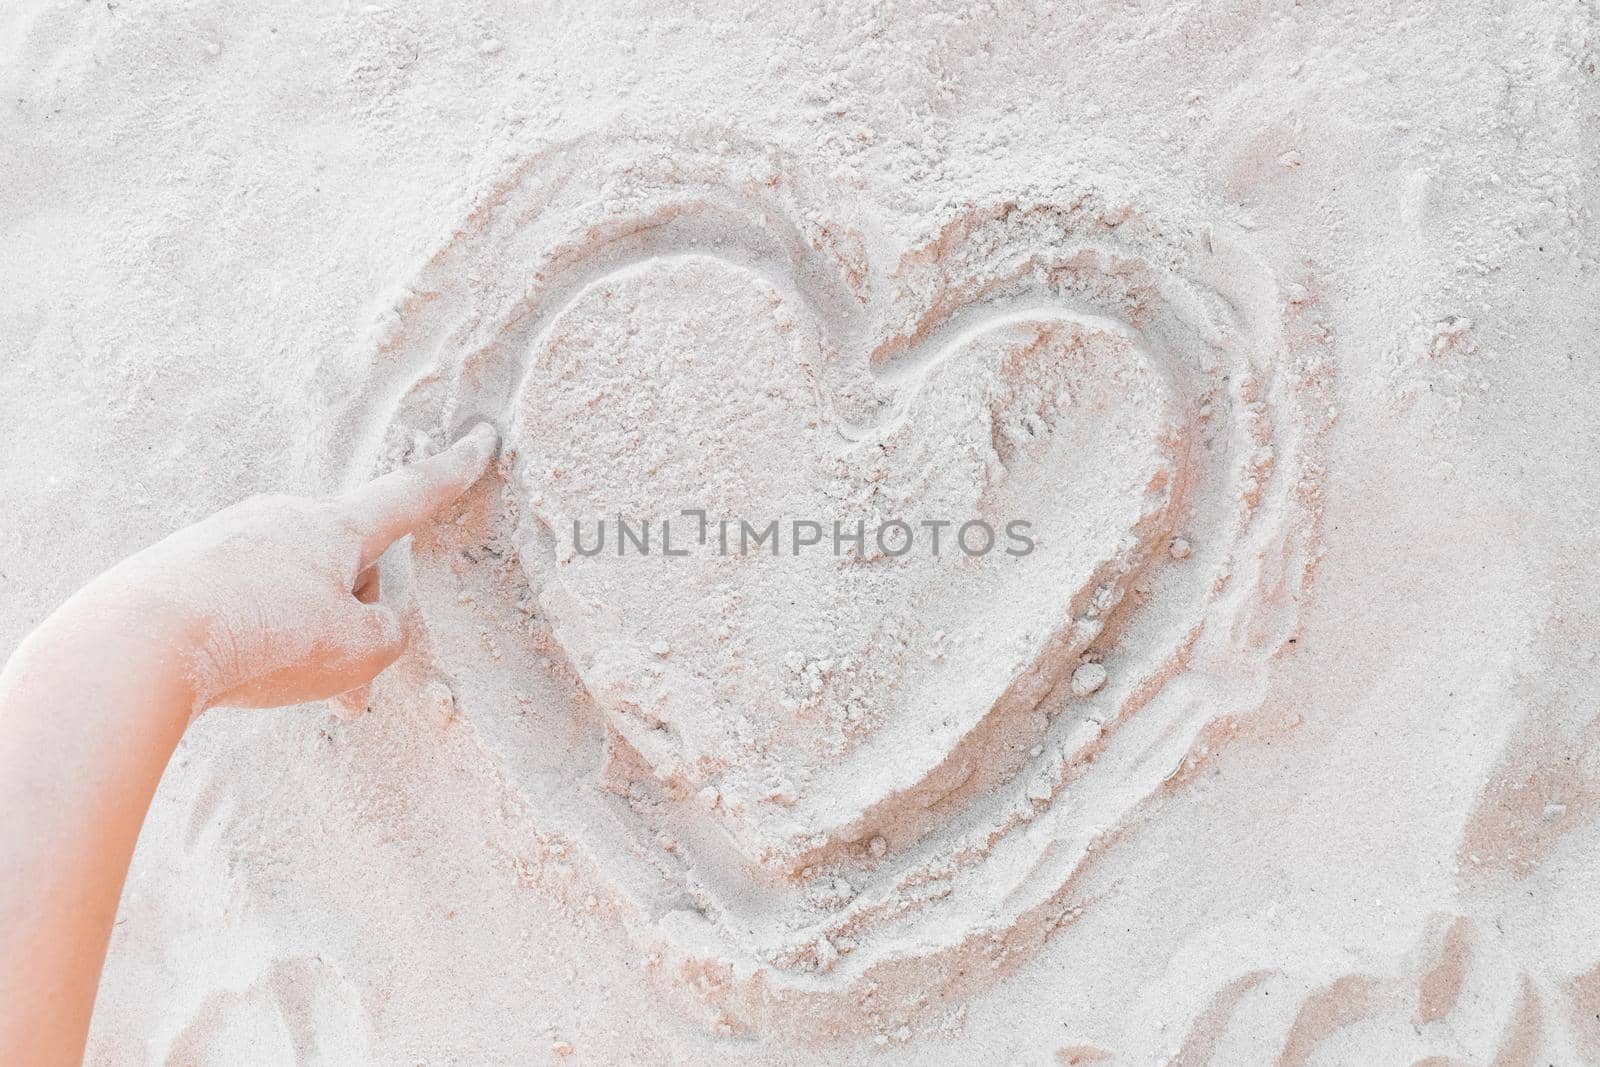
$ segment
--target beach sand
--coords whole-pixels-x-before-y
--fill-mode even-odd
[[[146,822],[113,937],[89,1048],[95,1064],[1267,1064],[1600,1062],[1600,524],[1600,11],[1578,1],[1436,9],[1234,4],[583,5],[28,3],[0,19],[0,649],[8,650],[72,589],[134,549],[253,491],[329,492],[434,450],[479,417],[505,433],[502,460],[475,490],[385,560],[383,588],[413,637],[359,719],[316,705],[274,712],[208,711],[185,737]],[[777,540],[729,553],[719,519],[765,529]],[[653,553],[618,554],[619,520],[650,523]],[[855,558],[835,542],[861,524]]]

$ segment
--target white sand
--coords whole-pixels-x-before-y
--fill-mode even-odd
[[[93,572],[167,531],[253,490],[327,490],[430,449],[480,415],[507,430],[506,458],[477,491],[389,561],[383,586],[414,628],[413,651],[376,685],[374,713],[343,723],[323,708],[208,714],[183,743],[141,839],[101,992],[93,1063],[1218,1063],[1600,1063],[1600,671],[1600,362],[1600,192],[1600,12],[1580,2],[1371,11],[1292,5],[919,4],[818,14],[798,5],[718,4],[668,17],[651,5],[183,7],[94,0],[0,13],[0,495],[0,649]],[[574,550],[573,517],[678,515],[683,507],[754,519],[1029,518],[1036,552],[842,561],[830,554],[637,560]]]

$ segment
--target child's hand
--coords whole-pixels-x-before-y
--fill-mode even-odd
[[[442,453],[329,500],[281,495],[252,497],[175,534],[121,563],[85,591],[107,603],[133,604],[143,627],[166,636],[193,683],[196,711],[211,705],[278,706],[345,695],[341,702],[355,711],[365,710],[366,684],[399,656],[406,638],[395,612],[378,603],[377,559],[392,542],[412,531],[474,483],[494,456],[499,442],[493,428],[484,423]]]
[[[0,672],[0,812],[0,934],[0,1063],[76,1063],[81,1058],[96,986],[122,883],[145,812],[168,761],[194,712],[213,704],[283,705],[358,691],[399,655],[405,639],[396,615],[377,603],[376,561],[387,547],[462,493],[481,475],[498,447],[494,430],[484,425],[439,455],[330,500],[280,496],[253,498],[187,528],[114,567],[62,605],[19,645]]]

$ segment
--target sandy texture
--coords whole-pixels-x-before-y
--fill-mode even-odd
[[[323,708],[209,715],[187,737],[147,823],[114,940],[90,1050],[92,1063],[1600,1063],[1596,778],[1600,274],[1594,213],[1600,132],[1600,16],[1586,3],[1436,8],[942,3],[819,11],[796,5],[268,8],[25,4],[0,18],[5,154],[0,160],[0,493],[0,639],[7,648],[78,581],[171,528],[256,489],[330,490],[424,453],[483,416],[506,431],[503,460],[477,490],[386,563],[383,586],[415,636],[363,719],[340,723]],[[867,551],[633,558],[579,552],[571,524],[624,513],[694,528],[683,509],[736,518],[857,522],[1028,518],[1039,540],[1027,555]]]

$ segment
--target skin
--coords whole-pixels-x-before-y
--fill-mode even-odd
[[[478,480],[499,446],[492,428],[480,426],[442,453],[329,500],[275,495],[251,498],[175,534],[113,567],[65,602],[19,645],[0,673],[0,920],[0,1064],[78,1064],[81,1060],[106,947],[139,830],[162,773],[188,723],[208,706],[282,706],[330,698],[364,710],[367,684],[401,654],[406,638],[396,614],[378,602],[377,560],[392,543],[419,527]]]

